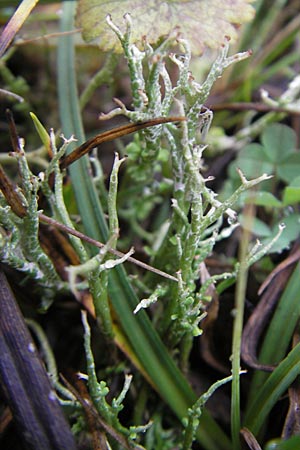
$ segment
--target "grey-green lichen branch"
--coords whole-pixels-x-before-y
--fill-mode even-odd
[[[189,43],[179,37],[176,31],[155,49],[145,40],[143,49],[137,48],[131,41],[131,31],[133,26],[129,14],[124,17],[126,28],[124,34],[109,16],[106,22],[116,34],[122,46],[128,65],[133,101],[133,111],[116,99],[117,108],[102,117],[109,118],[121,114],[134,121],[138,121],[160,116],[167,116],[175,111],[181,116],[185,116],[186,120],[177,127],[172,124],[145,131],[127,149],[130,164],[129,171],[134,183],[140,183],[141,189],[154,192],[158,185],[154,181],[156,174],[161,172],[158,163],[163,138],[168,149],[171,166],[171,195],[172,215],[167,226],[168,230],[156,251],[153,260],[155,265],[160,265],[172,273],[177,273],[179,283],[166,289],[160,287],[150,296],[142,301],[136,310],[151,304],[159,298],[165,303],[165,313],[160,321],[162,334],[167,333],[171,345],[175,345],[184,337],[188,339],[202,332],[199,326],[207,300],[207,285],[196,294],[195,289],[195,281],[199,276],[199,266],[212,252],[216,242],[230,235],[238,224],[234,206],[242,192],[267,179],[268,174],[249,181],[240,173],[241,185],[232,196],[222,202],[218,200],[217,195],[209,186],[211,178],[206,179],[203,175],[203,155],[206,149],[206,139],[213,117],[212,112],[205,107],[205,102],[214,84],[227,67],[248,57],[251,52],[242,52],[228,57],[230,41],[226,38],[223,45],[204,82],[200,83],[194,78],[190,70],[191,54]],[[178,73],[177,81],[171,76],[165,64],[168,59],[177,67]],[[231,274],[227,273],[212,277],[211,284],[227,279]],[[171,51],[175,44],[180,47],[180,54],[176,54]]]
[[[123,402],[129,390],[132,379],[132,375],[126,375],[123,388],[118,397],[113,399],[110,405],[107,401],[106,398],[109,393],[109,389],[105,381],[98,381],[95,366],[94,359],[91,348],[91,332],[86,312],[82,311],[82,321],[84,329],[84,345],[87,363],[87,376],[89,391],[95,407],[100,416],[105,420],[107,424],[111,427],[125,439],[126,448],[143,449],[134,441],[137,439],[138,433],[144,433],[151,425],[151,423],[141,426],[132,426],[128,428],[124,427],[120,422],[118,415],[123,410]]]
[[[20,187],[16,189],[26,212],[23,217],[18,217],[6,203],[6,201],[2,193],[0,198],[1,234],[1,242],[0,253],[1,261],[25,273],[30,277],[36,280],[39,285],[43,288],[44,292],[41,307],[46,309],[58,291],[67,289],[67,284],[62,281],[57,272],[52,261],[42,248],[40,243],[39,230],[39,218],[38,191],[41,186],[43,177],[34,175],[29,168],[24,148],[23,142],[20,138],[19,143],[19,151],[12,154],[17,160],[21,180]]]

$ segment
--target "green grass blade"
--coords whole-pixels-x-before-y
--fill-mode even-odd
[[[300,372],[300,344],[298,344],[279,365],[272,373],[253,399],[245,417],[245,421],[244,426],[250,430],[254,435],[258,434],[272,408],[278,400],[284,393],[299,374]]]
[[[237,280],[236,288],[235,311],[236,312],[234,320],[232,354],[232,378],[231,411],[231,428],[233,449],[238,450],[240,449],[240,431],[241,427],[240,408],[240,370],[241,348],[241,341],[243,324],[244,310],[244,302],[247,283],[247,275],[248,273],[245,261],[248,244],[248,239],[244,235],[242,242],[240,252],[240,268]]]
[[[33,121],[35,127],[43,144],[47,150],[49,153],[50,151],[51,145],[49,133],[47,131],[34,113],[30,112],[30,115]]]
[[[82,123],[78,97],[75,67],[75,52],[72,36],[65,36],[60,39],[58,49],[58,87],[60,114],[63,132],[68,139],[74,132],[79,144],[85,141],[85,137]],[[107,226],[103,216],[101,205],[94,186],[91,182],[89,172],[90,166],[88,157],[83,157],[72,165],[69,170],[80,214],[84,223],[86,233],[90,236],[103,241],[107,241],[108,235]],[[62,30],[69,30],[73,29],[73,21],[74,9],[76,2],[64,2],[61,23]],[[69,146],[69,153],[75,147],[75,143]]]
[[[275,0],[272,4],[272,8],[268,8],[266,0],[259,0],[255,2],[254,6],[256,9],[256,15],[253,21],[246,25],[243,35],[243,38],[240,44],[240,49],[245,49],[249,47],[256,53],[260,49],[262,48],[264,41],[269,33],[271,28],[274,24],[278,17],[281,13],[287,2],[287,0]]]
[[[186,415],[187,409],[196,401],[196,397],[186,380],[173,361],[144,311],[140,311],[137,315],[133,315],[133,311],[138,302],[137,298],[128,281],[124,269],[119,266],[110,272],[109,281],[109,294],[118,319],[127,338],[138,359],[157,391],[180,419]],[[79,108],[74,65],[74,49],[73,38],[70,34],[60,38],[58,57],[58,83],[61,121],[64,134],[68,137],[75,133],[80,145],[84,140],[84,135]],[[88,172],[89,162],[85,156],[70,168],[70,174],[80,214],[87,234],[95,239],[106,242],[108,234],[107,227],[99,200]],[[198,438],[205,450],[226,450],[231,448],[229,440],[208,413],[204,411],[200,423]],[[75,2],[67,1],[63,3],[62,24],[62,31],[70,31],[73,27],[73,21]]]
[[[267,331],[263,342],[259,357],[259,363],[272,365],[280,362],[285,357],[295,329],[298,320],[300,315],[300,304],[299,300],[300,280],[299,274],[300,272],[300,265],[298,264],[294,270],[278,303],[278,305]],[[268,373],[259,371],[255,373],[251,385],[249,398],[252,398],[256,396],[258,391],[269,376]]]

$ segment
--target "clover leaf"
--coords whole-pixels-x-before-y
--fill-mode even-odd
[[[267,245],[275,236],[278,232],[279,224],[284,223],[285,228],[280,236],[269,252],[280,252],[289,248],[291,244],[299,235],[300,214],[292,208],[300,201],[300,153],[296,151],[297,139],[294,130],[284,124],[275,123],[268,126],[261,135],[260,143],[252,143],[244,147],[240,152],[236,160],[230,165],[229,172],[231,181],[226,187],[229,191],[234,189],[240,182],[235,169],[239,167],[248,179],[255,178],[265,173],[275,176],[270,180],[263,182],[254,192],[245,192],[240,198],[240,205],[251,204],[265,208],[269,215],[272,210],[271,224],[267,224],[254,217],[251,226],[251,232],[262,239],[262,244]],[[278,182],[286,184],[283,189],[279,199],[271,192]],[[239,219],[241,224],[246,228],[247,224],[242,214]]]
[[[283,202],[284,206],[293,205],[297,203],[300,203],[300,176],[299,176],[292,180],[288,186],[286,186],[283,192]]]
[[[300,171],[300,153],[296,151],[297,138],[295,132],[289,126],[277,123],[267,126],[261,137],[261,144],[257,143],[246,145],[240,152],[237,159],[230,165],[229,171],[230,175],[233,180],[237,179],[236,168],[240,168],[247,178],[254,178],[264,173],[275,176],[276,181],[282,181],[288,183],[299,175]],[[265,190],[266,183],[261,185]]]

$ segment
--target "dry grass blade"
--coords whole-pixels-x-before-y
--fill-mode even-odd
[[[69,165],[73,163],[99,145],[105,142],[108,142],[113,140],[124,136],[141,130],[147,128],[165,123],[178,122],[186,120],[184,117],[159,117],[161,118],[152,119],[144,122],[138,123],[130,123],[99,134],[93,137],[85,142],[74,150],[61,161],[60,165],[61,169],[66,169]]]
[[[300,249],[298,249],[298,250],[294,252],[287,258],[278,265],[269,275],[261,286],[258,292],[259,295],[263,294],[262,293],[276,276],[287,267],[296,263],[300,258]]]
[[[256,353],[257,346],[261,335],[268,320],[280,296],[286,285],[288,279],[294,268],[294,264],[299,260],[300,250],[297,250],[274,269],[259,290],[259,294],[265,290],[265,292],[257,306],[248,321],[243,331],[242,344],[242,358],[244,362],[254,369],[269,371],[269,372],[274,370],[274,366],[260,364],[257,360]]]
[[[31,450],[72,450],[76,449],[75,441],[58,402],[45,370],[31,337],[25,324],[23,318],[5,277],[4,273],[0,270],[0,377],[1,389],[12,412],[22,438]]]
[[[248,448],[251,450],[262,450],[256,439],[252,433],[246,428],[242,428],[240,432],[244,439],[247,444]]]
[[[21,27],[38,1],[39,0],[23,0],[20,4],[13,16],[8,23],[2,33],[0,37],[0,58],[4,54],[6,50],[9,46],[14,37]]]
[[[8,204],[11,208],[14,213],[19,217],[25,217],[27,213],[26,207],[23,204],[21,198],[12,182],[10,180],[6,175],[1,165],[0,166],[0,188]]]

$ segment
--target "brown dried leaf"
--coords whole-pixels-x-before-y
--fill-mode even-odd
[[[141,0],[113,0],[109,1],[99,0],[79,0],[77,14],[77,25],[83,28],[83,38],[88,41],[99,38],[100,48],[105,51],[113,50],[119,53],[121,49],[116,37],[106,23],[106,16],[110,14],[115,24],[121,29],[125,30],[124,14],[130,13],[133,22],[132,37],[133,42],[139,42],[145,35],[149,43],[155,43],[161,36],[168,35],[174,28],[179,27],[182,36],[190,42],[193,54],[198,55],[202,53],[205,47],[218,48],[224,41],[224,37],[227,36],[234,40],[237,34],[236,30],[239,25],[252,19],[255,9],[249,4],[254,0],[196,0],[192,1],[182,0],[172,0],[164,1],[150,0],[146,2]]]

